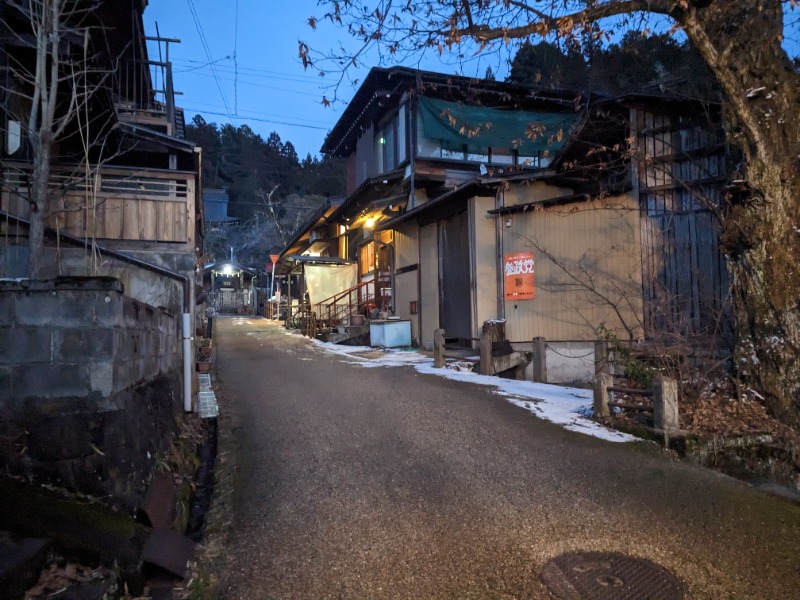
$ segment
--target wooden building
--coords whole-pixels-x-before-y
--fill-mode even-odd
[[[61,47],[61,74],[65,82],[60,86],[57,116],[66,114],[74,91],[78,100],[74,112],[53,147],[49,186],[50,208],[45,221],[51,232],[66,234],[58,241],[50,235],[42,261],[45,277],[60,275],[113,275],[123,280],[127,293],[149,304],[180,310],[182,295],[180,283],[117,257],[122,254],[188,278],[195,286],[197,261],[202,247],[202,198],[199,187],[200,149],[184,138],[184,112],[176,105],[168,47],[179,40],[146,37],[141,16],[148,2],[139,0],[104,0],[95,7],[72,15],[76,22],[65,22],[64,32],[74,27],[87,33],[87,37],[64,34]],[[2,10],[0,109],[0,232],[4,238],[0,248],[0,276],[27,276],[27,220],[30,215],[33,163],[36,158],[27,135],[33,88],[25,72],[32,73],[37,53],[30,23],[14,6],[4,4]],[[148,56],[147,41],[160,45],[158,61]],[[117,253],[116,258],[104,253],[104,249]]]
[[[719,108],[644,96],[609,99],[398,68],[372,70],[327,138],[321,151],[347,159],[348,196],[336,210],[320,216],[313,229],[331,232],[317,252],[358,261],[360,283],[379,277],[389,282],[383,307],[412,323],[413,336],[420,345],[430,346],[435,328],[444,328],[449,342],[473,346],[485,320],[505,319],[508,339],[525,344],[538,335],[577,354],[608,332],[622,339],[640,340],[668,333],[710,334],[724,310],[727,287],[711,214],[724,180],[724,146],[720,143]]]

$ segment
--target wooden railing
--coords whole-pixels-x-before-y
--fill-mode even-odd
[[[54,169],[50,180],[51,206],[45,222],[50,227],[82,237],[101,239],[190,243],[194,242],[195,175],[190,172],[111,167],[101,167],[88,173],[60,168]],[[2,162],[0,187],[0,209],[27,219],[30,213],[31,168],[26,164]]]
[[[177,111],[174,102],[175,94],[173,84],[171,63],[162,61],[119,60],[114,73],[115,105],[118,117],[123,121],[130,121],[166,129],[167,134],[174,135],[178,134]]]

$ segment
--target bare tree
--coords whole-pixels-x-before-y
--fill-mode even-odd
[[[567,43],[604,40],[616,29],[638,29],[645,33],[666,22],[673,32],[682,32],[694,46],[720,84],[725,105],[725,120],[729,141],[740,149],[744,159],[720,211],[723,221],[722,248],[728,259],[738,337],[737,365],[763,393],[771,410],[789,422],[800,425],[800,271],[800,233],[800,111],[800,74],[782,45],[791,27],[797,29],[797,0],[354,0],[348,1],[320,0],[324,14],[308,20],[313,29],[323,20],[343,28],[356,40],[352,48],[341,47],[333,52],[316,52],[307,42],[300,42],[299,55],[305,66],[339,73],[339,82],[347,71],[367,60],[417,57],[426,52],[452,56],[462,63],[487,52],[504,52],[527,40],[557,39]]]
[[[73,0],[31,0],[24,2],[12,0],[6,3],[9,18],[2,21],[3,29],[23,51],[15,54],[9,53],[10,70],[13,87],[5,90],[13,107],[9,113],[23,124],[32,159],[32,171],[27,199],[29,206],[29,276],[38,277],[43,273],[41,261],[46,220],[56,211],[55,200],[71,187],[79,187],[92,197],[94,172],[89,159],[90,150],[103,143],[111,126],[111,114],[90,115],[89,107],[92,98],[104,84],[111,72],[96,65],[91,39],[92,29],[89,18],[98,5],[94,2],[77,2]],[[67,138],[76,135],[83,154],[79,165],[63,175],[58,187],[52,183],[54,149]],[[16,23],[25,23],[23,30],[10,24],[11,18]],[[26,48],[34,50],[30,55],[24,52]]]

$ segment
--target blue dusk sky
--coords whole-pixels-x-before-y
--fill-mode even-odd
[[[175,90],[183,93],[176,102],[186,109],[187,121],[199,112],[209,123],[247,125],[265,138],[274,130],[284,142],[291,141],[300,157],[317,154],[327,133],[337,121],[345,105],[340,102],[331,107],[323,107],[322,97],[333,93],[325,87],[332,80],[304,70],[298,56],[298,40],[303,40],[314,49],[327,50],[343,44],[353,48],[353,41],[327,23],[319,23],[316,32],[308,26],[308,17],[321,15],[316,0],[150,0],[144,14],[146,35],[181,39],[181,44],[170,44],[170,56],[173,66]],[[507,68],[498,57],[480,57],[461,65],[441,61],[435,52],[410,66],[447,73],[461,73],[471,76],[482,76],[490,65],[499,78],[505,77]],[[787,11],[787,46],[793,56],[797,47],[797,22],[799,10]],[[349,101],[355,89],[345,82],[337,92],[340,99]],[[152,60],[158,60],[158,48],[151,44],[149,50]],[[364,68],[351,75],[362,81],[368,69]]]

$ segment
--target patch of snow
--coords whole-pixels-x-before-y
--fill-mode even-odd
[[[413,366],[418,372],[495,388],[494,392],[538,417],[562,426],[566,429],[613,442],[632,442],[639,438],[606,427],[601,424],[591,420],[593,399],[591,390],[507,379],[476,374],[470,370],[462,370],[458,361],[450,361],[452,367],[440,369],[434,368],[432,359],[418,352],[386,350],[383,356],[372,358],[361,357],[356,354],[369,352],[374,355],[375,349],[365,346],[341,346],[326,342],[314,341],[321,349],[347,358],[364,368]]]

